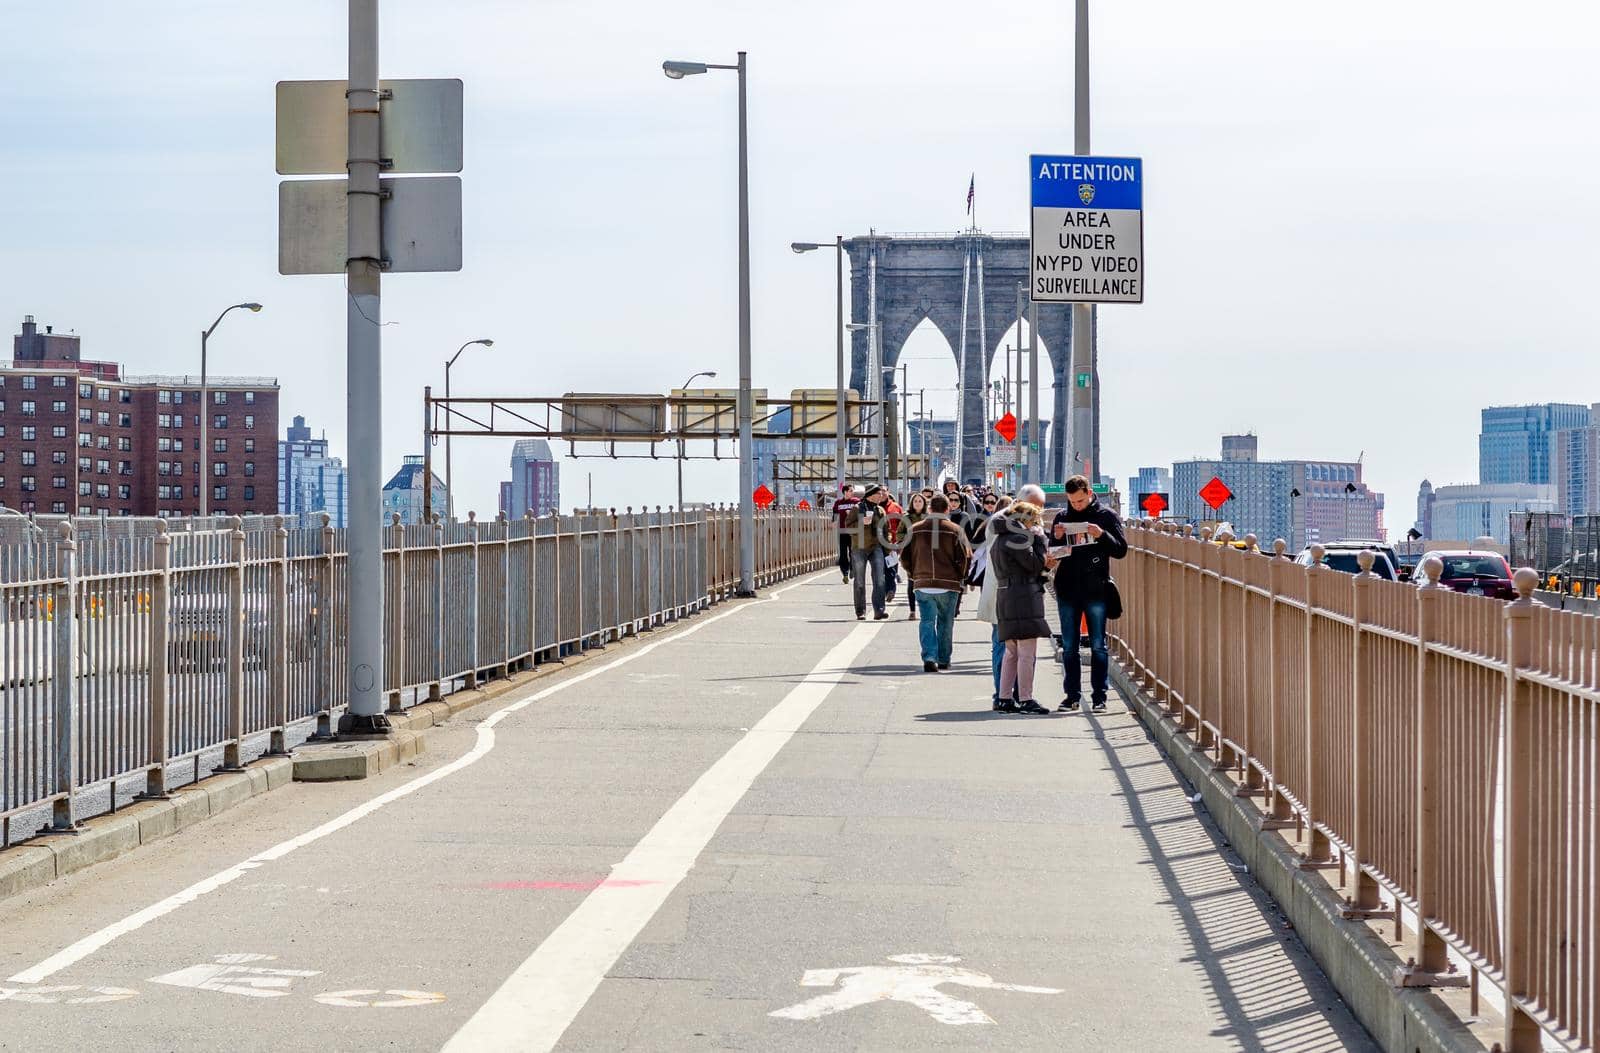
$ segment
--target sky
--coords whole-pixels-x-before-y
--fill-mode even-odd
[[[1096,0],[1091,17],[1094,152],[1144,158],[1146,303],[1101,308],[1102,464],[1111,475],[1217,453],[1222,432],[1255,431],[1263,458],[1363,459],[1368,483],[1387,494],[1391,533],[1410,525],[1418,482],[1476,482],[1478,411],[1487,404],[1600,401],[1598,273],[1600,8],[1584,2],[1228,2]],[[384,0],[380,68],[385,77],[460,77],[465,81],[464,266],[460,272],[384,278],[384,464],[421,450],[422,386],[442,386],[444,362],[463,341],[489,336],[494,348],[471,347],[452,372],[455,394],[548,397],[568,391],[663,393],[700,369],[736,379],[736,93],[731,74],[668,81],[659,66],[667,58],[726,63],[748,50],[754,384],[778,392],[833,384],[834,270],[828,254],[793,255],[788,243],[868,232],[958,230],[973,177],[979,226],[995,232],[1028,229],[1027,155],[1072,152],[1072,3],[814,0],[810,4]],[[275,81],[344,77],[346,4],[333,0],[227,5],[186,0],[0,0],[8,54],[0,79],[0,317],[14,333],[24,314],[82,336],[85,357],[119,360],[134,374],[197,371],[198,333],[230,302],[261,300],[264,312],[232,314],[210,343],[213,371],[278,377],[285,421],[299,413],[344,451],[343,279],[276,274]],[[675,501],[674,473],[665,461],[586,459],[563,462],[563,504],[651,505]],[[457,508],[492,516],[511,440],[456,442]],[[955,359],[944,339],[925,327],[905,347],[910,386],[942,413],[954,408]],[[735,461],[688,463],[688,500],[736,501]]]

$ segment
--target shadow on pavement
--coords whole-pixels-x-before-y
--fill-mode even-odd
[[[1181,960],[1204,970],[1214,1013],[1224,1022],[1212,1034],[1235,1041],[1239,1050],[1281,1053],[1317,1053],[1378,1048],[1351,1015],[1338,1009],[1338,997],[1268,896],[1243,869],[1211,822],[1187,800],[1188,788],[1166,761],[1126,764],[1121,753],[1131,747],[1159,750],[1139,723],[1105,728],[1096,724],[1095,736],[1119,785],[1132,830],[1137,829],[1168,898],[1165,903],[1176,916],[1194,952]]]

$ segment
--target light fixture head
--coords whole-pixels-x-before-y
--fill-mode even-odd
[[[262,309],[262,304],[253,302],[251,303],[247,303],[242,305],[254,313],[259,313]]]
[[[495,342],[491,339],[484,338],[476,342],[486,347],[493,347]]]
[[[818,249],[822,246],[816,243],[794,242],[791,245],[791,250],[797,254],[802,254],[809,251]]]
[[[686,76],[702,74],[707,72],[707,66],[703,63],[672,61],[664,61],[662,67],[665,75],[670,79],[679,80]]]

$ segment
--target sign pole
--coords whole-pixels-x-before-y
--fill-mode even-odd
[[[1071,357],[1074,382],[1071,391],[1071,445],[1076,463],[1071,466],[1074,471],[1086,475],[1092,484],[1099,466],[1093,463],[1092,438],[1093,434],[1092,307],[1089,303],[1075,303],[1072,308]],[[1091,152],[1090,140],[1089,53],[1088,0],[1076,0],[1074,151],[1082,157]],[[1086,374],[1090,378],[1087,386],[1079,382]]]
[[[1030,299],[1029,310],[1029,372],[1028,389],[1029,407],[1028,411],[1029,427],[1028,437],[1030,444],[1027,461],[1026,481],[1038,484],[1043,482],[1042,468],[1045,463],[1044,445],[1040,436],[1039,395],[1039,376],[1037,314],[1037,302]]]
[[[349,69],[347,90],[348,200],[346,280],[347,290],[347,421],[350,455],[347,561],[349,635],[348,644],[348,707],[339,724],[340,733],[387,734],[390,726],[384,714],[381,464],[381,258],[379,166],[378,0],[349,0]]]
[[[744,597],[755,596],[755,534],[752,495],[754,480],[753,437],[753,402],[751,386],[751,327],[746,92],[746,53],[741,50],[738,54],[738,219],[739,237],[738,260],[739,300],[739,382],[737,422],[739,434],[740,469],[739,535],[740,539],[738,596]]]
[[[836,382],[835,425],[836,431],[835,454],[835,477],[834,501],[841,495],[846,479],[846,427],[847,423],[846,376],[844,341],[845,326],[844,317],[844,280],[843,273],[844,251],[842,235],[836,235]]]

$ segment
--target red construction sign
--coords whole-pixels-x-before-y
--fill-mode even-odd
[[[1159,518],[1169,506],[1167,493],[1151,492],[1140,495],[1139,506],[1152,518]]]
[[[994,422],[993,429],[1008,443],[1014,442],[1017,434],[1017,421],[1014,415],[1009,412]]]
[[[776,496],[765,484],[761,484],[753,493],[753,500],[756,506],[761,509],[765,509],[769,507],[774,503]]]
[[[810,503],[807,499],[802,498],[796,507],[801,510],[810,510],[812,507]]]
[[[1200,489],[1199,495],[1215,512],[1228,500],[1234,496],[1230,489],[1218,478],[1214,477]]]

